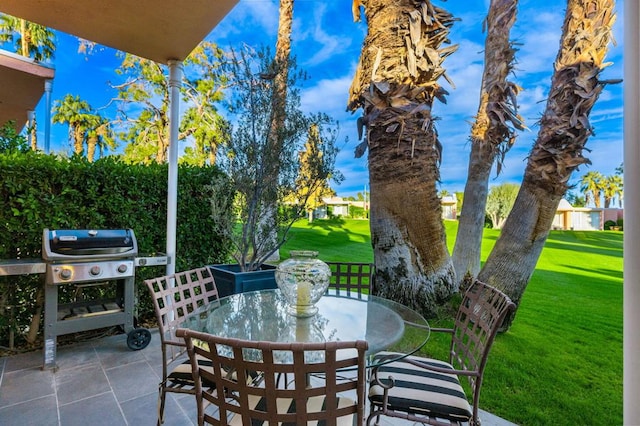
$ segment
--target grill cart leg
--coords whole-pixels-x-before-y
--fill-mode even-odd
[[[54,285],[49,285],[45,284],[45,308],[44,315],[45,319],[44,330],[43,366],[43,369],[56,369],[56,365],[55,361],[56,357],[56,347],[57,333],[56,329],[58,297],[58,287]]]

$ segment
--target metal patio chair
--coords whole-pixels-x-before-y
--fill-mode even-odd
[[[354,292],[359,298],[364,294],[370,294],[373,283],[373,277],[375,269],[373,263],[339,262],[324,262],[329,265],[331,272],[331,276],[328,291],[332,291],[339,296],[343,295],[351,296]]]
[[[484,370],[493,341],[506,316],[515,308],[515,304],[503,292],[476,280],[465,293],[459,309],[452,329],[444,329],[432,328],[431,331],[451,333],[450,353],[448,362],[432,359],[411,356],[384,364],[384,357],[393,356],[389,353],[382,352],[375,355],[376,361],[383,364],[373,369],[368,398],[372,407],[366,424],[378,421],[381,415],[401,418],[425,424],[438,425],[462,424],[479,425],[478,406]],[[468,379],[472,395],[471,406],[460,383],[460,376]]]
[[[186,354],[186,347],[183,339],[176,338],[175,331],[188,315],[201,306],[218,300],[218,293],[213,276],[208,268],[204,267],[147,280],[145,282],[151,294],[158,324],[161,341],[163,363],[162,380],[159,385],[158,426],[164,422],[164,409],[167,392],[195,394],[195,389],[191,372],[191,364]]]
[[[365,372],[365,352],[368,346],[367,341],[295,343],[252,341],[225,338],[186,329],[178,329],[176,335],[185,339],[194,375],[198,413],[198,424],[229,425],[325,424],[330,425],[362,425],[364,418],[364,408],[366,381]],[[343,368],[354,369],[358,380],[350,381],[339,381],[336,372]],[[289,374],[294,378],[287,388],[277,387],[277,377],[282,374]],[[258,371],[263,379],[258,385],[247,380],[247,372]],[[197,363],[197,357],[205,358],[211,362],[211,368],[204,368]],[[325,372],[325,380],[309,380],[312,373]],[[215,383],[215,390],[207,392],[202,385],[204,381]],[[231,380],[225,372],[229,370],[236,370],[237,380]]]

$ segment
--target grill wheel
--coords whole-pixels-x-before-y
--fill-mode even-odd
[[[148,329],[144,328],[136,328],[128,333],[127,338],[127,346],[132,350],[140,350],[145,348],[150,343],[151,339],[151,334]]]

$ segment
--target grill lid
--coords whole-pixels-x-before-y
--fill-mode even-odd
[[[100,230],[63,229],[55,230],[43,229],[43,258],[47,260],[68,259],[77,259],[81,257],[86,257],[90,259],[121,257],[129,257],[137,255],[137,243],[132,229]]]

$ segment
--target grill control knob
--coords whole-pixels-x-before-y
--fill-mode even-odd
[[[122,264],[118,266],[117,271],[120,273],[124,273],[126,272],[128,268],[126,264]]]
[[[59,275],[62,280],[69,280],[72,276],[72,270],[70,269],[64,268],[60,270]]]
[[[100,266],[96,265],[92,267],[91,266],[89,273],[93,276],[97,276],[101,273],[101,269]]]

